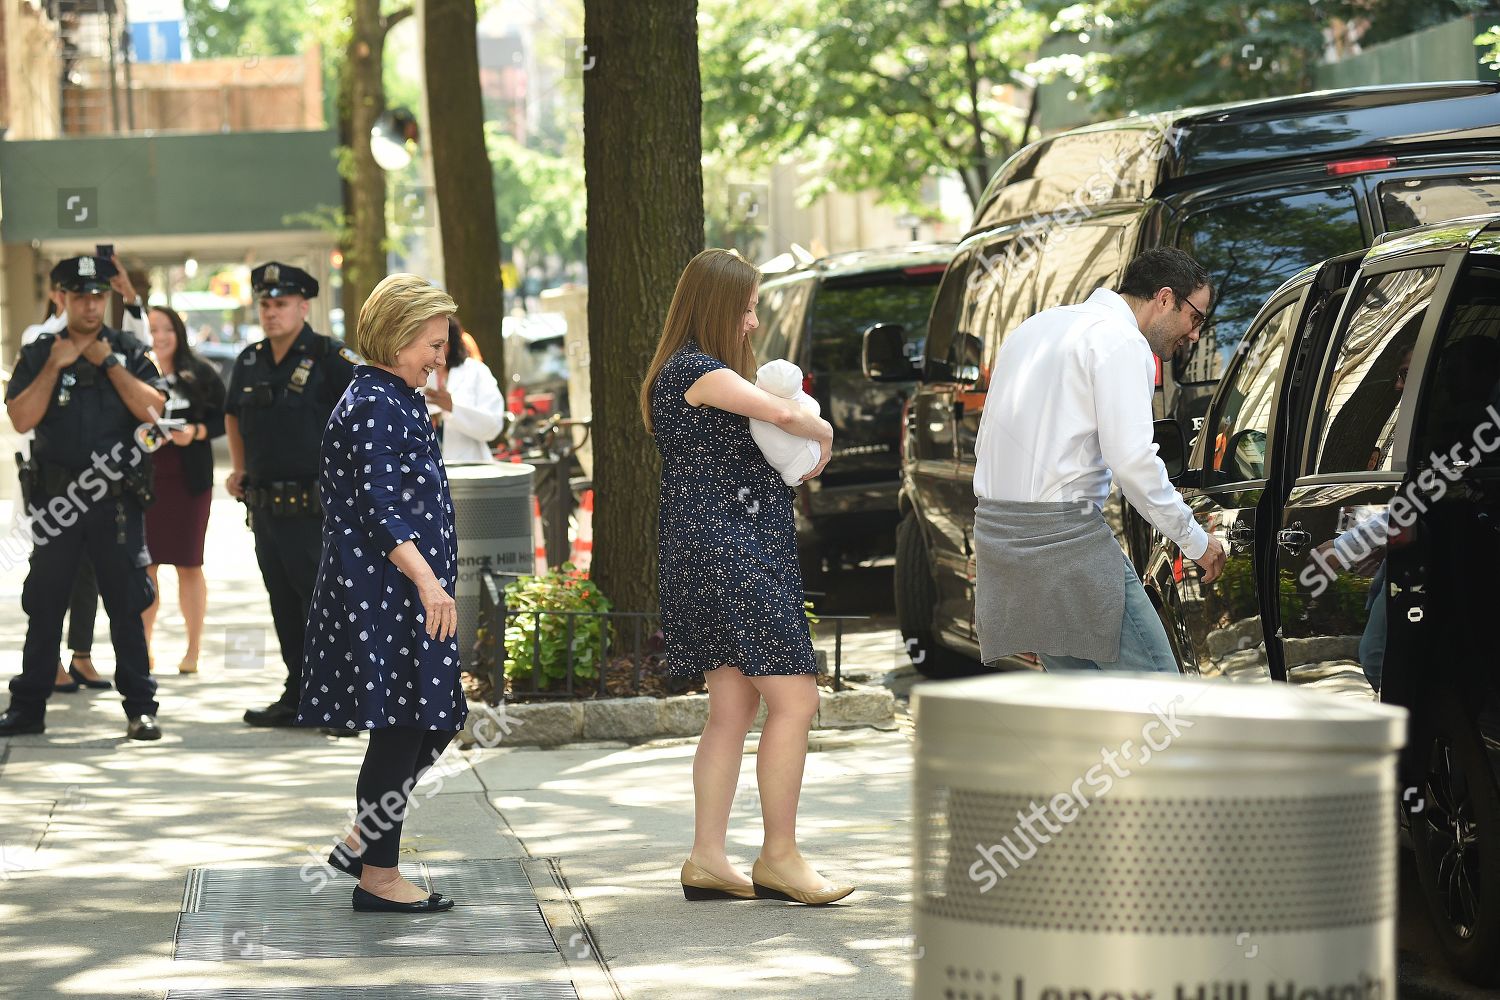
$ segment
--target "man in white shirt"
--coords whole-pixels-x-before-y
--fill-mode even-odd
[[[1170,482],[1153,441],[1154,362],[1195,341],[1213,296],[1207,273],[1184,252],[1163,247],[1144,252],[1128,265],[1118,290],[1098,289],[1082,304],[1052,308],[1028,319],[1004,340],[995,361],[976,444],[976,618],[984,663],[1024,650],[1038,653],[1047,669],[1108,669],[1174,672],[1178,669],[1161,622],[1101,513],[1113,478],[1133,507],[1204,569],[1203,583],[1216,579],[1226,559],[1222,546],[1199,525]]]

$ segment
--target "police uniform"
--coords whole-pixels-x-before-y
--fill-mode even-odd
[[[240,353],[231,373],[225,411],[236,418],[243,443],[244,501],[287,675],[286,687],[280,699],[266,709],[246,711],[245,722],[264,726],[293,725],[300,698],[303,643],[321,549],[322,515],[317,486],[322,435],[333,408],[345,390],[360,359],[337,340],[314,332],[306,323],[278,363],[269,340],[258,341]],[[309,299],[318,295],[318,282],[301,269],[271,261],[251,271],[252,287],[256,296],[298,295]]]
[[[155,599],[147,569],[150,560],[145,543],[143,509],[150,501],[151,462],[147,452],[158,447],[164,435],[134,417],[111,381],[109,371],[117,365],[136,378],[154,385],[160,375],[141,342],[126,334],[103,326],[98,335],[112,350],[98,366],[82,356],[60,372],[22,472],[23,493],[30,518],[34,544],[21,602],[28,619],[21,674],[10,681],[11,707],[0,719],[0,735],[42,731],[47,700],[53,689],[63,620],[82,558],[91,560],[111,627],[116,662],[115,685],[122,695],[131,739],[158,739],[156,681],[149,675],[147,646],[141,614]],[[51,272],[54,283],[66,292],[106,292],[117,269],[106,259],[80,256],[62,262]],[[55,341],[68,332],[44,333],[20,351],[6,399],[14,400],[43,374]]]

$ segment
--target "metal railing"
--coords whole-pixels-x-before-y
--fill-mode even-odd
[[[507,607],[504,578],[519,578],[526,575],[485,569],[480,576],[480,604],[472,673],[488,679],[497,699],[505,695],[508,657],[505,633],[517,617],[536,616],[531,631],[529,679],[515,678],[510,694],[538,700],[553,699],[564,700],[609,696],[610,666],[622,658],[628,658],[630,669],[629,695],[640,695],[648,659],[658,654],[652,647],[660,625],[660,615],[646,612],[552,610]],[[561,677],[544,680],[542,656],[542,620],[547,617],[564,619],[564,671]],[[842,661],[844,622],[867,620],[868,616],[837,616],[817,614],[818,621],[834,623],[834,647],[831,668],[834,691],[843,690]],[[592,619],[600,637],[598,662],[582,665],[575,655],[581,619]],[[594,676],[580,675],[579,666],[591,667]]]

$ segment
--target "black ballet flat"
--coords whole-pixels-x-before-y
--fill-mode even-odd
[[[352,907],[357,912],[420,913],[442,912],[450,909],[455,905],[455,901],[435,892],[425,900],[408,903],[383,899],[356,885],[352,894]]]
[[[83,676],[81,672],[75,667],[70,665],[68,672],[75,682],[73,689],[76,690],[78,684],[92,689],[105,690],[110,689],[114,686],[111,681],[101,678],[91,680]]]
[[[351,876],[357,878],[361,876],[363,868],[363,862],[358,856],[351,854],[346,844],[341,842],[332,849],[327,861],[330,866]]]

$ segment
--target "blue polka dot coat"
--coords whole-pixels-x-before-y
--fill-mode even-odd
[[[332,413],[323,435],[319,486],[324,512],[322,552],[306,636],[299,724],[348,729],[401,726],[432,730],[460,730],[468,713],[460,682],[460,660],[456,640],[429,640],[417,588],[388,557],[399,543],[412,540],[450,596],[456,592],[457,556],[453,509],[444,464],[422,394],[391,373],[362,364]]]
[[[655,441],[662,458],[659,522],[659,599],[668,672],[683,676],[731,664],[748,676],[816,673],[797,558],[792,491],[772,468],[750,435],[748,418],[706,405],[694,408],[682,394],[707,372],[729,367],[690,342],[667,361],[653,384],[650,399]]]

